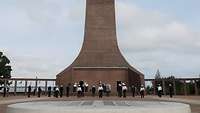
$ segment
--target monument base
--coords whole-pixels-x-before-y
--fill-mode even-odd
[[[143,82],[143,78],[136,76],[138,75],[126,67],[72,67],[67,70],[65,75],[63,76],[57,77],[56,82],[56,84],[60,86],[60,85],[67,86],[69,83],[73,85],[74,83],[78,83],[81,81],[87,82],[89,85],[89,89],[93,88],[92,87],[92,85],[96,85],[94,86],[98,87],[99,83],[102,82],[102,84],[110,84],[111,86],[111,91],[112,93],[116,93],[117,84],[119,81],[122,82],[126,83],[127,86],[129,86],[133,85],[139,88]]]
[[[180,103],[172,102],[166,102],[148,101],[45,101],[41,102],[34,102],[20,103],[8,105],[7,113],[191,113],[191,110],[189,105]]]

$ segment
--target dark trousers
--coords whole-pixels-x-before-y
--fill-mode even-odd
[[[67,91],[66,94],[67,97],[69,97],[69,91]]]
[[[88,87],[85,87],[85,92],[88,92]]]
[[[59,91],[55,91],[55,96],[57,99],[59,95]]]
[[[142,91],[140,92],[141,98],[144,98],[144,91]]]
[[[171,99],[173,96],[173,92],[171,91],[169,93]]]
[[[99,98],[102,98],[103,96],[103,91],[99,91]]]
[[[40,99],[41,92],[38,92],[38,96]]]
[[[48,91],[48,97],[51,97],[51,91]]]
[[[123,96],[125,99],[126,95],[126,90],[123,90]]]
[[[95,92],[93,90],[92,92],[92,96],[94,97],[95,96]]]
[[[64,96],[63,95],[63,91],[60,91],[60,97]]]
[[[77,97],[81,97],[82,93],[82,91],[78,91]]]
[[[31,92],[28,92],[28,98],[30,98],[30,96]]]
[[[162,95],[162,91],[158,91],[158,95],[161,99]]]
[[[4,88],[3,95],[4,98],[6,95],[6,88]]]
[[[135,91],[132,91],[132,97],[135,97]]]
[[[122,91],[120,91],[122,90],[118,91],[118,96],[121,97],[122,97]]]

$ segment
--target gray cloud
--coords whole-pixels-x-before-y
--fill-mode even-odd
[[[200,45],[199,47],[200,39],[200,31],[197,32],[191,28],[190,28],[184,23],[169,16],[161,14],[160,12],[147,11],[138,7],[133,4],[126,4],[123,2],[119,2],[118,6],[118,19],[121,24],[118,24],[118,28],[119,30],[118,34],[119,42],[120,47],[124,53],[131,63],[131,64],[139,66],[139,68],[147,74],[147,79],[153,75],[157,68],[161,68],[161,71],[163,71],[163,74],[169,75],[170,74],[181,75],[186,77],[189,76],[195,76],[199,73],[197,68],[200,66],[200,61],[198,58],[200,55]]]

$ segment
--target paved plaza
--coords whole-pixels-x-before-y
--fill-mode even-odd
[[[43,101],[31,102],[19,103],[8,105],[7,112],[8,113],[59,113],[108,113],[143,113],[147,112],[158,113],[168,113],[169,108],[171,113],[191,113],[190,106],[186,104],[178,103],[174,102],[170,102],[150,101],[124,101],[104,100],[84,100],[80,101]]]
[[[138,107],[134,105],[140,105],[139,103],[149,103],[145,105],[145,104],[142,105],[144,108],[150,106],[148,105],[158,104],[150,101],[158,102],[162,102],[160,103],[165,104],[165,102],[177,102],[189,104],[191,107],[192,113],[200,113],[200,97],[198,96],[176,96],[175,98],[171,98],[165,97],[159,98],[156,96],[147,96],[143,99],[141,99],[138,97],[132,98],[134,97],[120,98],[114,96],[112,97],[104,97],[101,99],[100,99],[97,97],[86,97],[82,98],[72,97],[66,98],[68,97],[60,98],[49,98],[45,97],[37,98],[38,97],[27,98],[23,96],[11,96],[13,97],[8,97],[6,98],[0,97],[0,107],[1,113],[6,113],[7,104],[8,105],[17,103],[28,102],[40,102],[37,104],[48,101],[54,102],[53,101],[57,102],[60,101],[62,102],[57,105],[63,106],[68,105],[73,105],[80,106],[80,105],[84,107],[88,105],[90,105],[90,107],[95,106],[101,106],[101,105],[109,107],[107,108],[111,108],[115,109],[115,107],[123,106],[124,107],[131,106]]]

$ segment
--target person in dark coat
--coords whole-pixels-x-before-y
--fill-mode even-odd
[[[56,87],[53,87],[53,96],[56,97]]]
[[[132,93],[132,97],[135,97],[135,92],[136,90],[134,85],[132,85],[131,88]]]
[[[120,84],[122,83],[118,84],[118,96],[121,97],[122,97],[122,84]]]
[[[169,93],[171,99],[173,96],[173,88],[172,84],[169,84]]]
[[[141,84],[140,91],[141,98],[144,98],[145,89],[143,84],[142,86]]]
[[[9,95],[9,89],[11,88],[7,87],[6,94],[7,92],[7,98]]]
[[[37,95],[36,94],[36,89],[37,91],[36,87],[33,91],[33,96]]]
[[[69,83],[66,88],[66,96],[69,97],[70,87]]]
[[[123,83],[122,86],[123,97],[126,98],[127,87],[125,83]]]
[[[85,94],[85,86],[83,85],[81,85],[81,91],[82,89],[81,94],[81,96],[84,97],[85,96],[84,92]]]
[[[55,89],[55,97],[58,98],[59,92],[59,88],[57,86]]]
[[[158,88],[158,97],[160,97],[161,99],[162,95],[162,88],[160,84],[159,83],[157,90]]]
[[[92,95],[94,98],[96,91],[95,85],[94,84],[92,87]]]
[[[98,88],[99,96],[99,98],[102,98],[103,96],[103,86],[101,84]]]
[[[30,98],[31,92],[31,85],[29,85],[28,88],[28,98]]]
[[[89,86],[87,82],[86,81],[84,85],[85,89],[85,92],[88,92],[88,88]]]
[[[77,83],[74,83],[73,88],[73,92],[74,94],[77,90]]]
[[[3,97],[6,97],[6,86],[4,86],[3,93]]]
[[[63,94],[63,90],[64,90],[63,86],[61,85],[59,89],[60,93],[60,97],[62,98]]]
[[[84,81],[79,81],[79,84],[81,88],[81,96],[84,97],[85,88],[84,83]]]
[[[78,85],[77,90],[77,97],[81,97],[82,95],[82,89],[80,85]]]
[[[51,86],[49,86],[48,89],[48,97],[51,97]]]
[[[42,90],[41,91],[41,87],[38,87],[38,97],[40,98]]]

